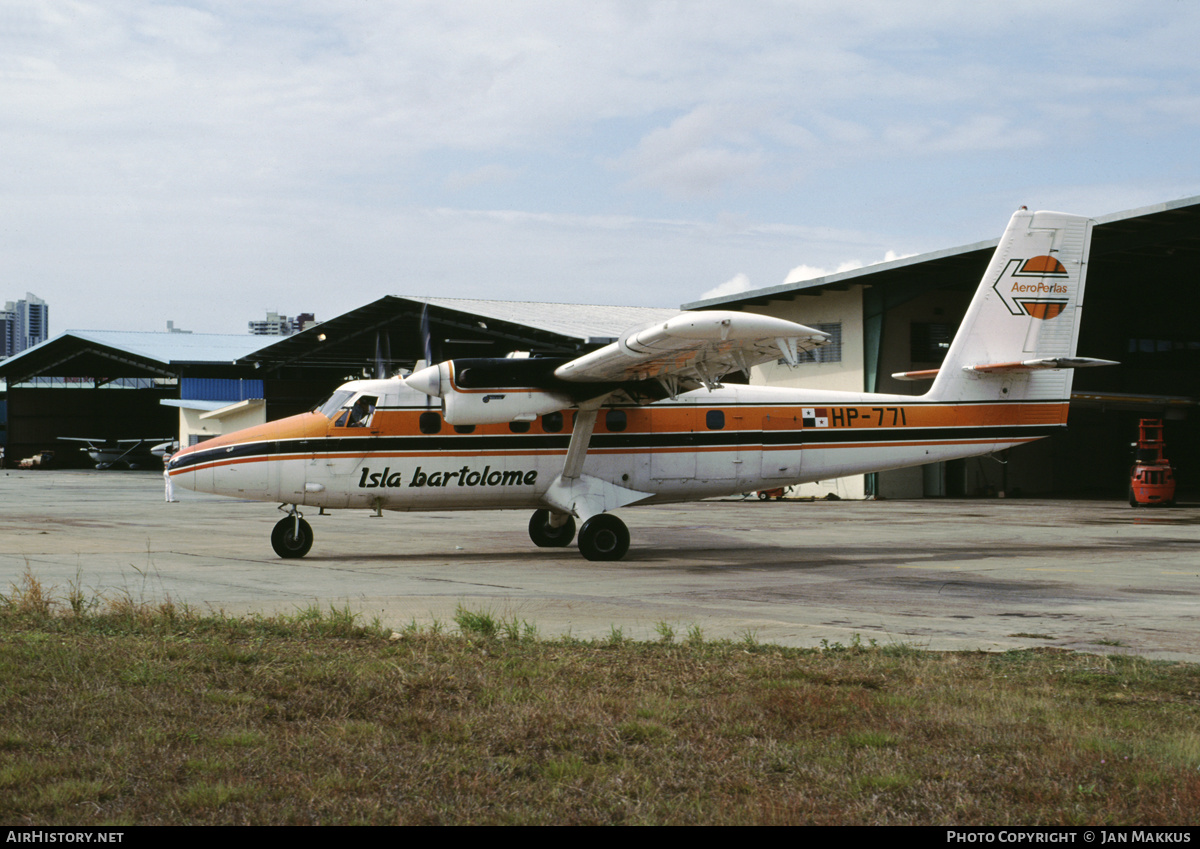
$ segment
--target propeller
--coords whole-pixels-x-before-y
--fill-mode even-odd
[[[426,367],[433,366],[432,355],[432,347],[431,332],[428,315],[428,304],[424,304],[422,308],[420,319],[420,331],[422,342],[422,346]],[[427,395],[426,402],[427,411],[431,409],[433,400],[432,395]]]

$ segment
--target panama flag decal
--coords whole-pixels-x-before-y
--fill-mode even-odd
[[[807,428],[812,427],[824,428],[829,426],[828,408],[802,408],[802,425]]]
[[[1042,255],[1025,260],[1011,259],[992,287],[1013,315],[1026,315],[1040,319],[1052,319],[1062,313],[1068,301],[1069,287],[1069,274],[1062,264],[1052,256]]]

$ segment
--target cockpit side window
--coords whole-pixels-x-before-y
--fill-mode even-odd
[[[319,407],[319,412],[328,419],[332,419],[347,401],[352,397],[354,393],[348,390],[337,390]]]
[[[378,400],[377,396],[369,395],[360,395],[344,413],[337,418],[334,426],[343,427],[366,427],[370,425]]]

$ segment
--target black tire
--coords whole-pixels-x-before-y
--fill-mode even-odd
[[[587,520],[580,529],[579,538],[579,549],[582,555],[590,561],[614,561],[622,559],[629,549],[630,535],[627,526],[618,518],[610,514],[599,514]]]
[[[314,535],[310,525],[303,519],[298,519],[298,535],[297,531],[297,520],[289,516],[280,520],[274,528],[271,537],[272,547],[279,557],[287,559],[304,557],[312,547]]]
[[[770,495],[765,491],[759,491],[758,496],[759,500],[764,501],[769,501]]]
[[[536,510],[529,522],[529,536],[537,547],[567,547],[575,537],[576,525],[574,518],[569,516],[564,524],[556,528],[549,524],[550,511],[544,509]]]

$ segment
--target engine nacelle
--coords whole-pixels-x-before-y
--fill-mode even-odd
[[[453,392],[443,397],[443,412],[445,420],[453,425],[485,424],[518,421],[532,421],[541,415],[563,409],[571,404],[569,400],[541,391],[494,390],[482,393]]]
[[[408,386],[431,396],[441,398],[444,419],[452,425],[471,425],[533,420],[541,415],[573,406],[572,401],[567,395],[537,387],[536,382],[543,380],[557,363],[521,360],[464,359],[444,362],[418,371],[404,379]]]

